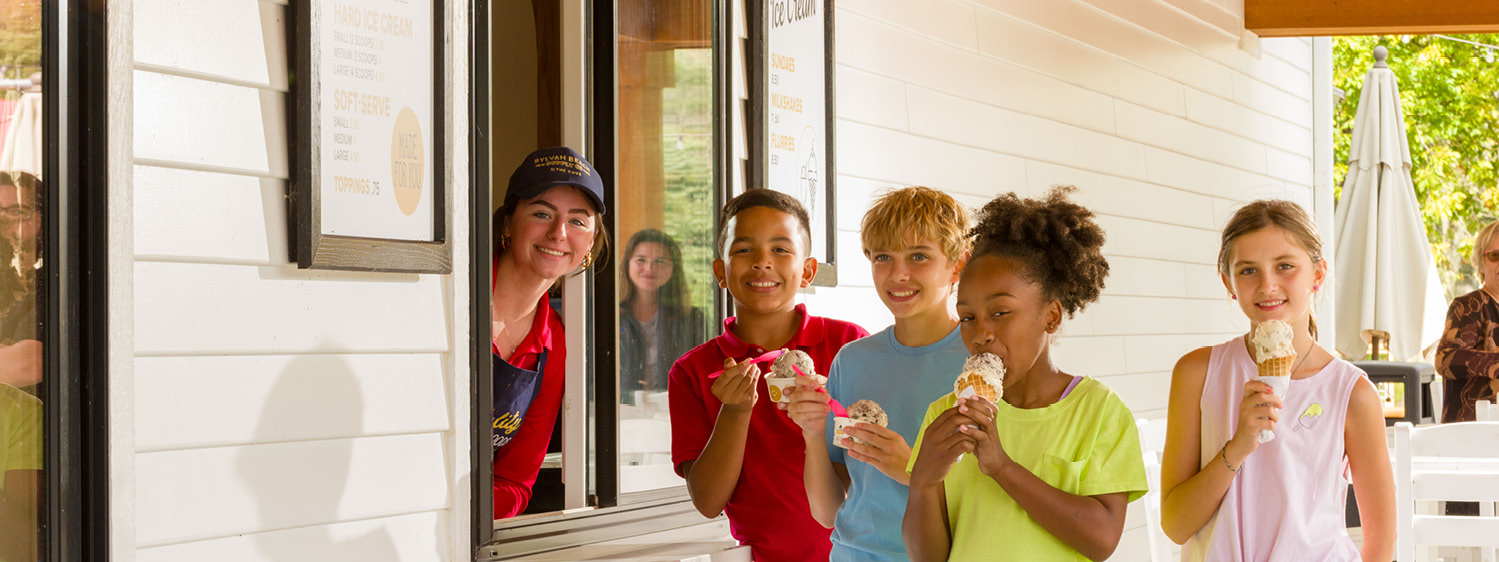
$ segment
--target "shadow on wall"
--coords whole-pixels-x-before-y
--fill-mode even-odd
[[[346,438],[363,435],[364,400],[359,385],[346,361],[335,355],[298,357],[288,363],[267,397],[255,436],[258,445],[245,447],[236,462],[237,473],[253,492],[261,528],[290,530],[256,535],[255,542],[261,560],[392,560],[398,548],[386,528],[350,525],[347,533],[329,524],[344,518],[342,507],[348,502],[347,492],[353,473],[355,441]],[[289,439],[303,439],[310,435],[338,437],[327,440],[284,442]],[[316,430],[303,426],[316,423]]]

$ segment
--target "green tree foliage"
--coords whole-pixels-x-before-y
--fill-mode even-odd
[[[1352,126],[1366,73],[1373,63],[1373,47],[1383,45],[1389,50],[1388,65],[1398,79],[1412,160],[1411,174],[1434,257],[1449,299],[1478,287],[1468,260],[1476,232],[1496,217],[1499,201],[1496,170],[1499,160],[1499,50],[1453,40],[1457,39],[1485,45],[1499,45],[1499,34],[1456,36],[1452,39],[1436,36],[1374,36],[1340,37],[1334,40],[1334,85],[1347,93],[1335,111],[1335,176],[1340,183],[1346,175]]]
[[[40,69],[42,59],[41,4],[40,0],[2,0],[0,4],[0,66],[6,67],[5,75],[0,78],[23,78]]]
[[[718,210],[713,182],[712,53],[710,49],[676,49],[673,86],[662,91],[662,134],[665,218],[664,230],[677,241],[682,251],[684,274],[688,280],[693,304],[705,311],[713,311],[718,288],[710,266],[717,256],[713,245],[717,234],[714,224]]]

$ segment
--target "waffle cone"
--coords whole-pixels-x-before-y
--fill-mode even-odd
[[[992,403],[996,403],[1002,395],[1002,390],[990,385],[978,373],[965,373],[959,377],[955,385],[959,395],[963,394],[965,389],[971,389],[975,395],[982,397]]]
[[[1289,356],[1272,358],[1258,363],[1258,376],[1290,376],[1296,357],[1294,354]]]

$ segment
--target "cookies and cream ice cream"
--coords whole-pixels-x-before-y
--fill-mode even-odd
[[[888,427],[888,416],[880,405],[868,399],[860,399],[847,408],[848,417],[835,417],[833,442],[836,446],[848,448],[849,441],[863,443],[858,439],[846,434],[846,427],[851,424],[857,422],[874,424],[883,427]]]
[[[954,382],[954,391],[959,398],[983,397],[992,403],[997,403],[1003,393],[1003,382],[1006,371],[1004,364],[997,356],[989,353],[982,353],[970,357],[966,360],[962,372]]]
[[[826,377],[816,373],[814,363],[808,354],[800,350],[784,350],[772,363],[769,374],[765,377],[770,398],[773,402],[784,403],[790,403],[790,390],[795,387],[796,369],[800,369],[801,373],[812,378],[820,385],[826,384]]]

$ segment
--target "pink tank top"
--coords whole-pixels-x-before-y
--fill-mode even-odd
[[[1343,434],[1350,391],[1367,375],[1350,363],[1336,358],[1314,376],[1290,382],[1274,440],[1260,445],[1247,459],[1227,491],[1215,515],[1183,546],[1183,562],[1212,561],[1294,562],[1359,561],[1359,551],[1346,533],[1345,505],[1349,479]],[[1201,399],[1201,466],[1223,462],[1217,454],[1235,430],[1245,382],[1257,375],[1257,367],[1247,351],[1242,336],[1212,348]]]

